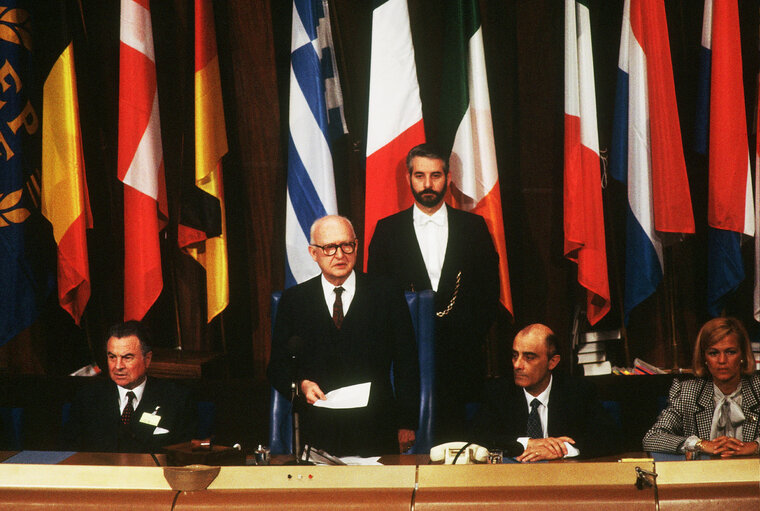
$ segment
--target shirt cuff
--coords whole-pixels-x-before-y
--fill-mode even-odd
[[[680,453],[684,453],[688,451],[695,451],[697,442],[701,439],[696,435],[691,435],[684,441],[678,449]]]
[[[573,445],[567,442],[564,442],[568,452],[563,458],[577,457],[580,453],[579,449],[578,449]],[[524,451],[527,447],[529,437],[518,437],[517,440],[523,447]]]

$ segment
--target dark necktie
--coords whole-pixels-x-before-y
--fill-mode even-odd
[[[333,314],[332,318],[337,328],[340,329],[344,318],[343,307],[342,302],[341,295],[345,288],[339,286],[339,287],[334,288],[335,295],[336,295],[333,307]]]
[[[132,403],[132,401],[135,397],[135,394],[130,390],[126,395],[127,399],[127,403],[122,413],[121,417],[121,421],[124,425],[128,425],[130,422],[132,414],[134,410]]]
[[[538,399],[534,398],[530,404],[531,408],[527,423],[527,434],[529,438],[534,439],[543,438],[543,432],[538,409],[541,403]]]

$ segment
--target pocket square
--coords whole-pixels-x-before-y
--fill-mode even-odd
[[[168,434],[169,432],[169,430],[160,427],[156,427],[153,433],[153,435],[157,435]]]

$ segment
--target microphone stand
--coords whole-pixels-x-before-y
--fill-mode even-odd
[[[295,457],[295,461],[286,463],[288,465],[313,465],[312,462],[301,460],[300,424],[300,415],[297,410],[296,401],[298,394],[298,386],[297,379],[294,375],[291,380],[291,388],[290,397],[292,421],[293,443]],[[294,367],[296,358],[293,354],[292,360]]]

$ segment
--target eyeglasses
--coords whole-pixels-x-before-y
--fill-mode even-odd
[[[323,246],[321,245],[313,244],[309,245],[320,248],[325,256],[332,256],[336,254],[339,247],[344,254],[350,254],[354,252],[358,242],[359,241],[355,240],[350,242],[345,242],[338,244],[328,244]]]

